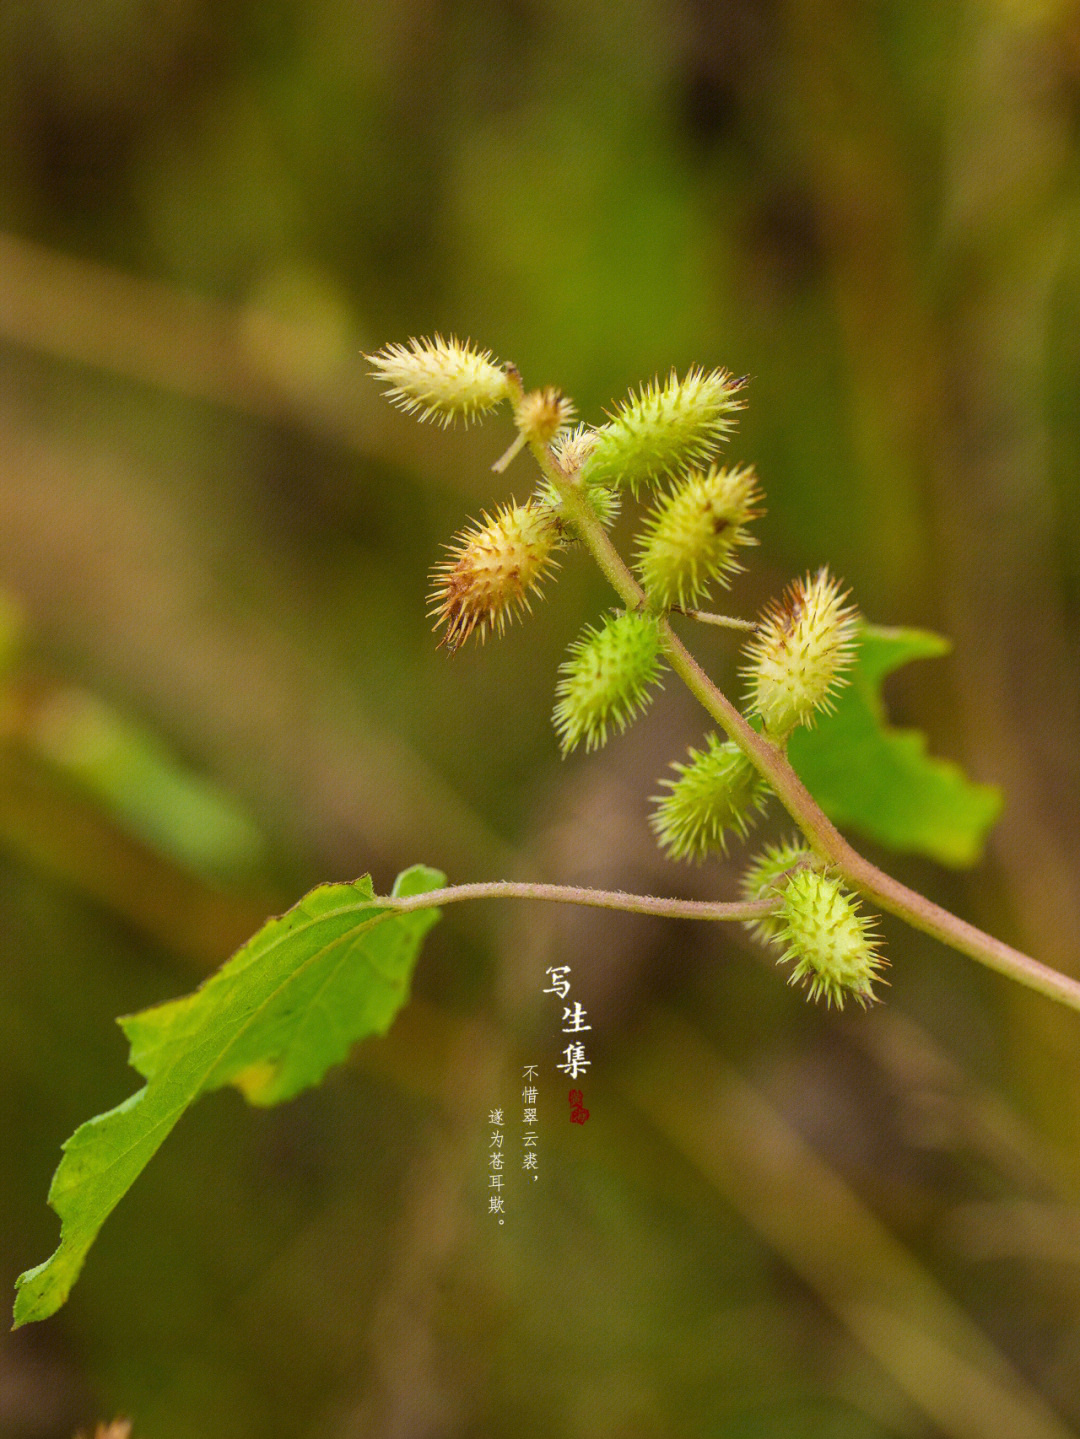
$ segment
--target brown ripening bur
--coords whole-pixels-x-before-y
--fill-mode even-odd
[[[571,423],[575,413],[573,402],[555,387],[548,386],[525,394],[515,407],[514,419],[517,427],[529,443],[548,445]]]
[[[477,630],[482,641],[490,629],[501,634],[507,622],[531,608],[529,599],[556,564],[554,553],[562,543],[560,526],[548,506],[531,501],[523,505],[509,504],[457,536],[449,548],[449,558],[435,567],[429,614],[446,627],[441,641],[452,653]]]

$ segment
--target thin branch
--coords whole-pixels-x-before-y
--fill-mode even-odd
[[[672,606],[671,613],[678,614],[699,622],[727,628],[753,632],[757,630],[758,626],[757,622],[719,614],[684,608],[679,606]]]
[[[506,881],[492,881],[453,886],[404,897],[380,897],[379,904],[403,912],[470,900],[499,898],[537,900],[622,911],[661,917],[716,921],[754,921],[772,913],[777,909],[779,901],[775,898],[752,901],[724,902],[683,900],[574,886]]]
[[[492,464],[491,470],[496,473],[503,473],[515,457],[524,447],[527,442],[525,434],[521,432],[500,458]]]

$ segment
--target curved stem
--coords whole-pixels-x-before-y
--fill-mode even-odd
[[[515,457],[524,447],[527,439],[523,433],[519,433],[517,437],[500,458],[492,464],[491,470],[496,473],[503,473]]]
[[[758,626],[756,622],[720,614],[673,606],[671,612],[699,622],[731,629],[753,632],[757,630]]]
[[[848,883],[884,910],[992,969],[1080,1012],[1080,982],[1049,967],[982,931],[901,883],[847,846],[850,859],[838,867]]]
[[[779,904],[776,899],[736,902],[691,901],[574,886],[506,881],[493,881],[452,886],[411,896],[380,898],[379,904],[404,912],[469,900],[501,898],[538,900],[615,910],[661,917],[719,921],[752,921],[774,912]]]
[[[707,674],[675,633],[665,615],[659,619],[663,647],[669,663],[706,710],[752,762],[804,834],[814,851],[840,874],[848,885],[882,908],[955,949],[1034,990],[1080,1012],[1080,982],[1054,970],[976,928],[900,883],[859,854],[842,836],[810,794],[779,746],[754,730]],[[647,605],[647,598],[604,530],[579,486],[567,481],[544,446],[531,446],[544,473],[557,488],[582,539],[618,595],[630,609]]]

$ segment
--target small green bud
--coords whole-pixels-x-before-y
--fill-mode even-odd
[[[657,682],[663,666],[658,622],[653,616],[633,611],[606,618],[599,628],[588,626],[572,645],[557,686],[554,721],[564,755],[584,739],[587,749],[599,748],[606,742],[609,721],[621,734],[635,716],[644,710],[651,698],[650,689]]]
[[[569,482],[577,484],[581,466],[595,443],[595,432],[580,424],[575,429],[557,436],[552,445],[552,455],[564,478]],[[599,520],[605,527],[609,527],[617,517],[621,506],[621,496],[618,491],[603,485],[583,485],[579,487]],[[569,520],[564,501],[553,483],[546,479],[538,487],[537,496],[565,525]]]
[[[377,353],[364,356],[376,367],[370,374],[390,387],[386,392],[388,400],[408,413],[418,413],[421,421],[436,418],[446,427],[461,417],[466,424],[510,396],[506,373],[494,363],[490,352],[478,350],[468,342],[463,343],[452,337],[448,341],[437,335],[432,339],[410,339],[408,346],[390,343]]]
[[[515,406],[514,419],[516,426],[528,442],[544,445],[550,444],[572,420],[575,408],[572,401],[553,386],[526,393]]]
[[[603,486],[583,487],[582,492],[597,517],[605,528],[610,526],[618,516],[621,506],[621,497],[619,492]],[[537,489],[536,494],[538,501],[548,507],[553,514],[564,524],[571,523],[563,499],[553,484],[548,480],[543,480]]]
[[[726,853],[729,834],[733,832],[743,839],[766,801],[766,791],[757,771],[735,743],[722,741],[717,734],[708,735],[704,752],[689,749],[689,763],[671,765],[679,777],[660,781],[671,793],[653,798],[657,806],[649,821],[662,848],[674,859],[701,859],[711,852]]]
[[[621,495],[617,490],[601,485],[586,485],[584,489],[584,494],[594,513],[605,528],[610,527],[618,517],[621,507]]]
[[[557,436],[552,445],[552,449],[555,460],[566,479],[571,480],[576,479],[585,461],[597,443],[597,432],[583,424],[578,424],[573,430]]]
[[[719,469],[714,466],[705,473],[694,472],[680,480],[649,515],[639,540],[636,567],[648,595],[661,608],[696,606],[714,582],[726,587],[732,574],[742,569],[735,553],[737,547],[757,543],[744,527],[760,513],[753,507],[760,497],[753,468]]]
[[[804,868],[793,875],[784,888],[777,940],[787,948],[779,963],[795,960],[789,983],[804,983],[812,1000],[824,999],[827,1005],[841,1008],[850,994],[863,1008],[875,1001],[872,984],[886,962],[878,950],[872,921],[860,913],[856,898],[844,890],[838,877]]]
[[[751,711],[761,716],[768,734],[782,741],[800,724],[813,724],[815,710],[829,711],[834,707],[831,696],[847,679],[843,672],[853,662],[858,621],[857,611],[844,603],[847,596],[824,567],[812,580],[809,575],[791,584],[781,599],[766,610],[746,651],[748,663],[743,672],[749,683],[748,701]]]
[[[530,501],[524,505],[509,505],[460,534],[448,548],[451,557],[435,568],[430,614],[447,627],[442,641],[452,652],[477,629],[483,641],[489,628],[502,633],[507,622],[530,608],[529,591],[536,591],[555,563],[553,555],[562,543],[558,522],[546,507]]]
[[[743,383],[720,368],[707,372],[694,368],[680,381],[673,370],[665,386],[656,381],[628,399],[611,414],[609,422],[595,431],[596,440],[580,471],[586,483],[626,484],[636,493],[639,482],[653,483],[688,466],[707,463],[734,424],[733,414],[744,406],[740,394]]]
[[[744,873],[741,883],[743,897],[751,902],[782,894],[786,877],[797,865],[814,861],[813,853],[800,838],[794,838],[779,844],[767,844]],[[783,929],[783,922],[778,915],[768,915],[747,924],[751,932],[761,940],[777,940]]]

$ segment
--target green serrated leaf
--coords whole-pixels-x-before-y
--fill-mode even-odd
[[[975,863],[981,855],[987,833],[1000,813],[1002,798],[997,787],[969,781],[957,764],[927,755],[925,736],[918,730],[893,728],[887,723],[880,685],[889,673],[912,660],[942,656],[951,648],[947,639],[928,631],[865,626],[860,633],[858,658],[849,684],[836,694],[835,713],[820,718],[815,728],[795,731],[788,746],[791,762],[819,804],[838,825],[848,826],[898,851],[921,853],[958,868]]]
[[[269,921],[225,965],[193,994],[120,1020],[131,1046],[130,1061],[148,1083],[116,1108],[83,1124],[64,1145],[64,1155],[53,1181],[48,1201],[62,1218],[62,1241],[53,1256],[18,1279],[15,1325],[46,1318],[64,1303],[98,1230],[188,1107],[199,1095],[232,1082],[255,1104],[274,1105],[319,1082],[330,1067],[344,1060],[355,1041],[385,1032],[408,997],[411,977],[423,937],[440,915],[433,907],[403,913],[380,905],[368,876],[354,883],[320,885],[285,914]],[[440,872],[419,865],[400,874],[392,892],[395,897],[426,893],[446,882]]]

